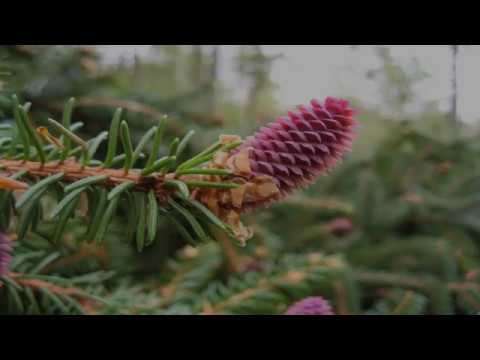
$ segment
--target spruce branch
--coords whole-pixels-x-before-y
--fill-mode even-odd
[[[105,305],[106,301],[83,290],[72,285],[72,281],[60,279],[52,276],[37,276],[26,274],[14,273],[10,273],[8,277],[0,277],[0,291],[6,291],[6,297],[10,313],[22,315],[27,314],[40,314],[44,313],[68,315],[81,315],[88,314],[88,307],[92,301],[98,304]]]
[[[51,216],[60,219],[54,235],[55,241],[60,238],[69,220],[74,214],[77,202],[84,192],[93,194],[94,204],[89,211],[93,219],[86,236],[100,243],[124,199],[134,194],[138,225],[135,238],[139,252],[155,238],[158,215],[165,215],[180,227],[188,240],[203,241],[210,238],[210,231],[202,225],[202,218],[232,235],[244,246],[253,233],[240,222],[240,215],[257,207],[281,200],[296,188],[305,186],[332,168],[350,147],[356,122],[353,118],[354,113],[346,101],[329,98],[322,104],[313,100],[310,107],[301,106],[297,112],[290,112],[288,118],[282,118],[262,129],[245,143],[237,136],[221,136],[219,141],[190,159],[182,159],[184,151],[195,132],[190,131],[182,138],[176,138],[169,146],[167,155],[157,160],[158,152],[166,124],[164,119],[144,134],[138,145],[134,147],[128,124],[122,117],[121,108],[115,111],[110,129],[87,142],[74,133],[72,116],[75,99],[70,99],[64,109],[62,125],[51,118],[48,123],[58,133],[58,137],[44,128],[35,128],[27,117],[30,104],[22,105],[13,97],[13,109],[17,123],[16,132],[11,129],[10,146],[0,149],[0,171],[3,179],[9,179],[21,173],[23,180],[34,182],[16,201],[15,210],[22,209],[19,222],[19,234],[23,237],[31,226],[39,221],[34,214],[41,214],[41,200],[54,187],[64,192]],[[104,161],[94,158],[104,140],[108,140],[106,157]],[[143,168],[138,166],[148,144],[152,144],[152,152]],[[9,191],[16,190],[12,179],[3,181]],[[117,154],[118,143],[122,144],[123,153]],[[176,196],[186,204],[177,203]],[[154,197],[158,206],[152,206]],[[4,212],[12,211],[7,206]],[[72,150],[72,143],[78,146]]]
[[[307,294],[322,292],[331,296],[336,296],[333,284],[342,282],[338,276],[351,270],[337,257],[327,257],[321,254],[312,254],[307,256],[296,256],[285,259],[274,267],[272,271],[264,273],[248,272],[231,278],[227,284],[215,283],[210,285],[203,295],[204,299],[200,313],[206,315],[253,313],[260,314],[282,314],[286,309],[285,304],[300,300]],[[336,298],[336,308],[349,305],[344,304]]]

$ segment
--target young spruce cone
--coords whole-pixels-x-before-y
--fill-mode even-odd
[[[237,235],[248,238],[248,231],[242,227],[239,221],[239,214],[278,201],[295,190],[310,185],[318,177],[325,174],[340,162],[345,153],[350,150],[355,135],[354,130],[358,123],[354,118],[355,112],[349,105],[348,101],[328,97],[323,104],[316,100],[311,101],[311,106],[300,106],[297,111],[293,111],[260,129],[254,136],[248,138],[242,146],[230,154],[219,153],[209,167],[226,168],[231,169],[234,175],[232,181],[242,185],[240,188],[231,190],[209,190],[201,191],[196,195],[213,210],[238,230]],[[225,141],[235,141],[226,136]]]
[[[323,316],[334,315],[334,313],[328,301],[327,301],[321,297],[310,297],[298,302],[290,307],[284,315],[297,316]]]
[[[350,150],[353,137],[353,127],[357,124],[353,118],[354,112],[347,101],[328,98],[323,105],[314,99],[309,106],[300,106],[298,111],[289,112],[288,116],[279,118],[276,122],[268,124],[252,137],[248,138],[242,149],[248,149],[251,168],[254,175],[265,175],[273,177],[283,196],[296,189],[311,184],[320,175],[324,174],[340,161],[346,151]]]

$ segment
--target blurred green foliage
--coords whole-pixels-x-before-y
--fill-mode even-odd
[[[356,99],[350,99],[361,110],[359,136],[351,156],[337,169],[310,188],[279,204],[245,217],[257,234],[245,249],[235,249],[234,260],[241,264],[241,272],[232,274],[227,265],[233,258],[219,242],[194,248],[186,247],[174,228],[162,223],[161,239],[143,254],[139,254],[122,240],[123,235],[114,224],[103,247],[79,247],[75,245],[75,227],[60,248],[31,234],[26,241],[15,243],[13,271],[26,276],[18,280],[7,279],[0,293],[0,313],[171,314],[282,314],[291,303],[304,297],[319,295],[329,299],[338,314],[404,315],[425,314],[478,314],[480,309],[480,222],[477,215],[480,208],[480,149],[474,128],[463,126],[464,137],[452,136],[451,117],[430,103],[413,115],[405,110],[415,96],[413,85],[428,75],[416,62],[408,71],[399,66],[386,47],[375,48],[382,65],[365,75],[378,85],[390,114],[366,106]],[[266,57],[258,46],[241,46],[237,60],[239,74],[249,79],[250,91],[247,104],[237,104],[229,98],[218,76],[219,48],[196,45],[189,48],[163,45],[154,47],[154,56],[146,60],[137,59],[134,65],[120,64],[103,69],[96,52],[86,48],[25,46],[0,47],[0,57],[12,76],[4,81],[0,106],[8,122],[8,95],[15,92],[31,103],[36,121],[41,123],[48,114],[58,115],[57,105],[71,96],[79,97],[80,109],[73,115],[86,124],[84,131],[86,136],[108,128],[113,109],[125,101],[130,127],[140,136],[145,127],[164,113],[175,119],[167,132],[170,138],[194,128],[197,132],[190,152],[201,149],[221,133],[246,135],[279,111],[272,99],[271,66],[277,58]],[[44,283],[56,284],[60,289],[76,288],[80,293],[61,291]],[[38,288],[24,280],[36,279]]]

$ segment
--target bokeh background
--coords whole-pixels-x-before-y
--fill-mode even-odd
[[[31,102],[33,114],[40,124],[48,116],[60,117],[64,102],[72,96],[77,99],[76,120],[86,123],[81,135],[88,137],[108,128],[114,108],[123,107],[137,141],[164,113],[170,117],[168,133],[170,140],[192,129],[197,132],[189,150],[192,155],[211,143],[221,134],[249,135],[262,125],[296,106],[329,96],[347,98],[359,111],[359,135],[352,152],[330,176],[321,178],[315,185],[279,204],[246,217],[245,221],[256,232],[246,249],[236,249],[234,256],[242,265],[242,274],[230,275],[224,265],[231,256],[214,243],[196,249],[188,248],[175,231],[166,225],[157,244],[141,255],[117,241],[123,234],[113,232],[104,248],[69,263],[51,267],[59,274],[104,269],[120,274],[111,283],[98,285],[97,291],[110,299],[115,306],[98,311],[109,313],[197,313],[280,314],[294,301],[309,296],[324,296],[339,314],[476,314],[480,312],[480,220],[480,161],[478,95],[480,46],[468,45],[71,45],[18,45],[0,47],[0,57],[9,76],[1,79],[0,111],[6,120],[9,116],[9,94],[16,93],[25,101]]]

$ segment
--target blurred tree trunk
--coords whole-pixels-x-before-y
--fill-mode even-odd
[[[163,64],[169,68],[168,74],[170,87],[170,94],[176,94],[182,87],[182,81],[184,77],[182,73],[183,69],[182,68],[181,59],[182,61],[181,46],[179,45],[152,45],[152,49],[161,57]]]
[[[192,79],[195,86],[199,87],[203,85],[204,79],[203,71],[204,67],[204,61],[203,46],[201,45],[193,45],[192,54],[193,61],[192,72]]]
[[[133,78],[135,86],[139,86],[141,84],[142,78],[141,60],[137,53],[134,56],[134,57]]]
[[[174,93],[176,93],[180,87],[179,81],[180,81],[179,71],[181,71],[181,68],[179,63],[180,59],[180,50],[178,45],[168,45],[167,50],[167,54],[169,61],[170,64],[172,68],[172,84],[174,87]]]
[[[210,82],[211,90],[208,109],[210,114],[215,114],[216,110],[217,100],[217,86],[219,73],[220,59],[220,46],[216,45],[213,49],[212,56],[212,61],[210,77]]]
[[[252,85],[248,94],[247,105],[248,112],[252,117],[257,113],[258,101],[259,94],[264,86],[264,75],[259,68],[259,70],[255,70],[253,81]],[[255,57],[260,57],[263,55],[262,50],[260,45],[252,45],[253,55]],[[263,64],[259,60],[258,64],[261,68]]]
[[[455,134],[456,136],[458,132],[458,112],[457,108],[458,104],[458,71],[457,73],[458,57],[459,45],[450,45],[452,57],[452,87],[451,110],[451,120],[454,128]]]
[[[239,50],[239,54],[237,60],[237,69],[242,78],[248,82],[248,90],[246,102],[246,110],[247,116],[253,119],[258,119],[261,96],[271,89],[272,85],[271,77],[271,73],[273,62],[280,56],[269,56],[265,55],[261,45],[242,45]]]

